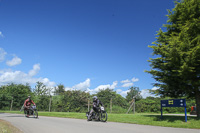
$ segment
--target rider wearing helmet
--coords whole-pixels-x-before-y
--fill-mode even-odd
[[[28,99],[25,100],[25,102],[24,102],[24,109],[27,110],[28,113],[28,111],[32,103],[35,106],[37,105],[33,102],[33,100],[31,100],[31,96],[28,96]],[[29,117],[29,115],[26,116]],[[27,114],[29,114],[27,113]]]
[[[100,108],[99,105],[103,106],[103,103],[99,100],[97,96],[94,96],[93,99],[93,107],[90,112],[88,118],[89,121],[91,116],[93,112],[93,111],[98,112]]]

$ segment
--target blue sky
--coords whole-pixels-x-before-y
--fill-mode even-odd
[[[66,88],[66,90],[70,89],[85,90],[91,93],[96,93],[100,89],[109,87],[125,97],[128,90],[131,86],[139,87],[142,92],[143,97],[149,96],[147,89],[155,89],[152,85],[155,81],[150,74],[143,72],[151,69],[147,60],[152,57],[152,49],[148,48],[151,43],[156,40],[156,33],[167,20],[167,9],[175,8],[173,0],[144,0],[140,1],[132,0],[45,0],[18,0],[16,1],[0,0],[0,86],[11,82],[24,84],[28,82],[33,87],[37,81],[43,82],[48,86],[55,86],[62,83]]]

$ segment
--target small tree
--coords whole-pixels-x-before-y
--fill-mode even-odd
[[[127,94],[126,98],[127,102],[133,101],[132,100],[135,95],[136,96],[136,100],[138,100],[142,99],[142,95],[141,97],[139,87],[131,87],[130,89],[129,87],[129,92],[127,92]]]

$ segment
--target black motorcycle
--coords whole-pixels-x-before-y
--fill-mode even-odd
[[[88,120],[93,120],[105,122],[107,121],[107,113],[104,108],[105,107],[100,107],[99,111],[97,112],[93,112],[90,118],[88,119],[90,112],[86,112],[86,116]]]
[[[34,118],[38,118],[38,113],[36,107],[37,106],[30,106],[30,108],[28,109],[24,109],[25,118],[26,117],[31,116],[31,114]]]

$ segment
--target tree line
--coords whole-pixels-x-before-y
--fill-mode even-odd
[[[91,110],[92,104],[92,97],[95,95],[100,99],[108,112],[113,113],[126,113],[131,104],[134,95],[136,96],[135,111],[139,113],[144,112],[153,112],[160,113],[160,100],[167,99],[171,98],[162,98],[148,97],[144,99],[139,93],[140,92],[139,87],[133,87],[129,88],[129,92],[127,92],[127,96],[125,98],[118,94],[112,89],[107,88],[101,90],[95,94],[91,94],[87,92],[78,90],[69,90],[65,91],[64,85],[60,84],[54,88],[54,92],[51,88],[46,87],[42,82],[38,82],[33,90],[27,83],[26,85],[20,84],[13,84],[5,85],[0,87],[0,110],[20,110],[25,101],[29,95],[33,98],[32,99],[36,104],[39,111],[63,112],[88,112],[88,105]],[[184,112],[184,108],[164,108],[164,111],[170,113],[180,112]],[[195,99],[187,99],[187,111],[190,111],[191,106],[195,105]],[[132,108],[131,111],[129,113],[133,112]]]

